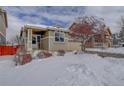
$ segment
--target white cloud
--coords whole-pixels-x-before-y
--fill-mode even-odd
[[[123,16],[124,14],[124,8],[123,10],[124,7],[121,7],[117,6],[119,7],[113,6],[107,6],[109,7],[105,6],[103,7],[87,7],[86,9],[86,13],[84,14],[88,15],[92,15],[104,18],[105,22],[111,29],[113,33],[118,32],[119,32],[118,23],[119,19],[120,21],[120,16]]]
[[[14,36],[19,35],[19,32],[21,28],[24,24],[24,22],[23,22],[14,16],[10,15],[8,15],[8,22],[7,35],[7,40],[10,40],[14,38],[12,37],[16,37]]]
[[[43,13],[42,16],[49,18],[47,19],[56,20],[60,20],[65,22],[69,22],[73,20],[72,19],[76,18],[75,17],[74,15],[58,15],[46,13]]]

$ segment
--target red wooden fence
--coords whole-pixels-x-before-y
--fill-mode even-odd
[[[16,54],[16,52],[18,48],[18,46],[0,46],[0,56],[7,55],[12,55]]]

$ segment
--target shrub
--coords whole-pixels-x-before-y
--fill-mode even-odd
[[[15,65],[23,65],[27,63],[31,62],[32,58],[31,54],[25,54],[21,55],[15,55],[14,61],[16,62]]]
[[[53,53],[51,53],[47,51],[42,51],[38,53],[37,57],[40,58],[47,58],[53,55],[51,54]]]
[[[64,50],[58,50],[58,56],[64,56],[65,52]]]
[[[31,54],[25,54],[23,57],[21,65],[31,62],[32,58]]]
[[[77,53],[78,55],[78,51],[76,50],[72,52],[76,55]]]

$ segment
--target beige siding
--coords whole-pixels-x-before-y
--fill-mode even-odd
[[[71,51],[77,50],[81,50],[81,43],[77,42],[68,42],[68,50]]]
[[[64,42],[55,42],[55,32],[53,31],[49,31],[49,37],[50,35],[49,41],[49,45],[50,43],[49,48],[50,46],[49,50],[51,51],[64,50],[68,50],[68,41],[66,33],[65,34]]]
[[[66,43],[56,43],[52,40],[54,39],[50,39],[50,51],[63,50],[68,50],[68,44]]]
[[[50,40],[49,38],[50,42],[49,40],[50,46],[50,51],[64,50],[67,51],[80,50],[80,43],[78,42],[68,42],[69,37],[68,39],[69,36],[68,33],[65,33],[65,41],[63,43],[57,42],[55,42],[55,38],[54,34],[55,32],[50,31]]]
[[[48,50],[49,50],[49,46],[48,41],[49,43],[49,38],[48,37],[41,40],[41,46],[40,44],[41,48],[39,49]]]
[[[41,48],[39,49],[48,50],[49,50],[49,42],[48,31],[46,31],[45,36],[42,40],[41,38],[41,46],[40,44]]]

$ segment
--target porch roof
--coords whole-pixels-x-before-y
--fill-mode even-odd
[[[43,31],[57,31],[68,32],[68,30],[64,28],[52,26],[41,25],[31,24],[27,24],[23,26],[26,28],[29,28]]]

